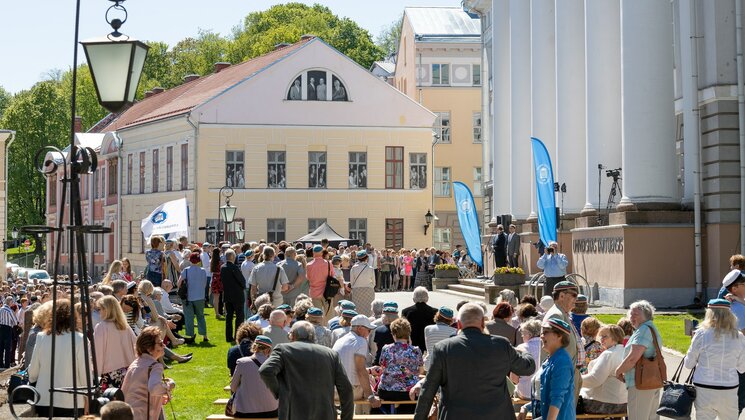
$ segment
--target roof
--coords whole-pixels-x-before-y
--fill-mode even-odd
[[[418,41],[433,42],[480,42],[481,32],[480,19],[477,15],[469,14],[459,7],[409,7],[405,9],[405,14],[411,25]]]
[[[321,239],[326,239],[330,242],[356,242],[356,240],[345,238],[339,235],[326,221],[317,228],[317,229],[310,233],[296,240],[296,242],[307,242],[320,243]]]
[[[210,74],[141,100],[122,112],[109,124],[97,124],[96,128],[100,131],[112,131],[182,115],[207,102],[233,86],[270,66],[311,42],[315,38],[308,38],[291,45],[273,51],[266,54],[226,68],[217,73]]]
[[[395,71],[396,64],[392,62],[382,61],[375,61],[373,66],[376,66],[385,71],[389,74],[393,74]]]

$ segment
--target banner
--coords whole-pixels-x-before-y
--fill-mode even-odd
[[[149,216],[141,220],[141,230],[146,241],[153,235],[161,235],[167,238],[171,236],[177,237],[183,235],[188,237],[189,227],[188,206],[186,198],[176,200],[167,202],[161,205],[151,212]]]
[[[483,262],[481,248],[481,237],[479,220],[478,215],[472,194],[469,188],[461,182],[453,182],[454,198],[461,231],[464,238],[469,256],[478,266],[483,268]]]
[[[550,241],[556,241],[557,237],[556,228],[557,230],[556,209],[554,187],[554,181],[550,156],[545,146],[539,139],[531,137],[536,186],[536,192],[537,210],[540,239],[546,247]]]

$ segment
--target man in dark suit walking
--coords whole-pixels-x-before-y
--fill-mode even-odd
[[[225,331],[226,341],[231,342],[235,341],[234,334],[240,325],[244,320],[244,292],[246,287],[245,280],[240,270],[239,266],[235,264],[236,256],[234,250],[228,250],[225,252],[226,264],[219,270],[224,291],[224,302],[226,313]],[[233,330],[233,317],[235,314],[235,330]]]
[[[426,420],[435,395],[441,386],[442,396],[438,420],[484,420],[514,418],[515,414],[507,388],[506,381],[511,371],[520,376],[526,376],[534,373],[536,365],[530,354],[517,352],[505,338],[483,334],[484,324],[484,313],[480,306],[468,302],[459,310],[459,318],[462,328],[462,334],[439,342],[431,350],[431,366],[424,381],[416,408],[414,420]]]
[[[519,235],[516,231],[516,227],[514,224],[510,224],[509,229],[509,233],[507,236],[507,255],[508,265],[511,267],[518,267],[519,265],[518,260],[519,262],[520,244],[520,239]]]
[[[279,418],[285,420],[337,420],[337,415],[334,402],[334,389],[338,392],[341,411],[340,420],[352,420],[354,416],[354,408],[353,389],[341,363],[338,353],[326,347],[314,343],[315,331],[313,325],[305,321],[298,321],[292,327],[290,334],[290,343],[277,345],[258,371],[270,391],[279,399]]]

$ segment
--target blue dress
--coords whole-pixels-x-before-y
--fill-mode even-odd
[[[556,420],[574,420],[576,417],[576,407],[574,397],[574,374],[575,370],[571,358],[565,348],[560,348],[543,363],[542,368],[543,370],[540,377],[541,383],[540,399],[541,409],[540,411],[543,418],[547,418],[550,406],[554,406],[559,407],[559,414]]]

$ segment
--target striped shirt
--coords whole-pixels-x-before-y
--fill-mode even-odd
[[[0,325],[12,327],[18,325],[18,321],[14,313],[10,307],[4,304],[0,310]]]
[[[425,345],[428,351],[424,358],[425,368],[427,371],[429,368],[431,363],[430,352],[437,343],[451,337],[455,336],[458,330],[444,323],[436,323],[438,324],[426,326],[424,332]]]

